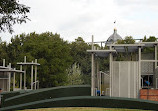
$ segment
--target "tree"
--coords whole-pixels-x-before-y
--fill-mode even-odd
[[[116,58],[117,61],[130,60],[128,59],[132,60],[135,54],[136,53],[130,52],[129,54],[128,49],[127,47],[124,47],[126,52],[126,54],[122,53],[124,52],[119,52],[117,57]],[[135,42],[135,41],[132,36],[126,36],[124,40],[119,40],[118,39],[117,44],[134,44]]]
[[[28,21],[28,16],[25,14],[29,13],[30,10],[29,9],[31,8],[22,4],[20,4],[18,0],[0,0],[0,32],[3,31],[5,32],[7,29],[11,34],[13,31],[12,25],[13,26],[15,24],[20,24],[24,22],[26,22],[27,19]]]
[[[158,39],[154,36],[149,36],[148,40],[145,35],[143,41],[144,42],[154,42]],[[154,48],[152,47],[145,47],[143,50],[144,53],[153,53],[154,52]]]
[[[8,60],[7,47],[7,43],[5,42],[1,42],[0,45],[0,56],[1,54],[0,59],[0,63],[2,66],[3,60],[4,59]],[[6,60],[6,62],[7,62],[7,61]]]
[[[81,69],[81,73],[83,74],[84,84],[89,84],[90,82],[90,76],[89,78],[91,71],[91,64],[90,66],[91,62],[91,55],[88,53],[87,52],[88,49],[91,49],[91,46],[86,43],[85,42],[81,37],[77,37],[79,38],[75,39],[75,42],[70,43],[70,50],[71,48],[70,52],[73,59],[73,65],[74,63],[78,64]]]
[[[135,41],[132,36],[126,36],[124,40],[124,43],[127,44],[134,44],[135,42]]]
[[[143,41],[144,42],[155,42],[157,40],[155,36],[149,36],[148,40],[145,35]]]
[[[40,87],[44,88],[45,87],[51,87],[65,85],[67,82],[67,73],[66,71],[72,63],[72,59],[70,53],[70,48],[67,41],[65,41],[62,39],[61,39],[59,34],[53,34],[49,32],[48,32],[40,34],[32,33],[25,35],[26,34],[22,34],[11,39],[11,43],[9,44],[8,45],[7,53],[9,57],[9,63],[10,61],[14,64],[13,65],[19,62],[23,61],[24,56],[27,56],[27,61],[30,62],[36,58],[41,65],[38,68],[38,79],[40,82]],[[27,75],[27,86],[30,86],[30,75]],[[30,70],[28,70],[27,73],[30,74]]]
[[[135,41],[132,36],[126,36],[124,40],[119,40],[118,39],[117,44],[134,44],[135,42]]]
[[[68,77],[68,81],[67,85],[80,85],[84,83],[83,79],[82,78],[83,75],[82,75],[80,66],[77,64],[75,63],[72,65],[73,66],[67,69]]]

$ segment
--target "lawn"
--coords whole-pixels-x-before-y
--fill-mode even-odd
[[[145,110],[141,110],[127,109],[119,109],[111,108],[113,109],[109,108],[94,108],[80,107],[72,107],[74,108],[70,107],[72,108],[51,108],[41,109],[37,109],[23,110],[24,111],[143,111]]]

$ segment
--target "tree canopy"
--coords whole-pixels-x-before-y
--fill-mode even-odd
[[[12,63],[12,67],[16,67],[18,70],[20,66],[16,66],[17,62],[21,62],[24,61],[24,56],[27,56],[27,61],[30,62],[35,59],[38,59],[38,63],[42,64],[38,67],[38,79],[40,82],[40,86],[41,88],[58,86],[64,85],[85,84],[90,84],[91,70],[91,54],[87,53],[87,49],[91,49],[91,45],[90,45],[84,41],[82,37],[80,37],[76,38],[74,42],[69,42],[62,39],[59,34],[54,34],[50,32],[47,32],[39,34],[38,34],[34,32],[33,33],[27,34],[23,34],[15,36],[11,38],[11,41],[8,45],[7,43],[2,41],[0,44],[0,64],[2,64],[2,60],[6,58],[6,63]],[[98,57],[94,59],[99,62],[100,66],[100,70],[104,71],[108,71],[109,67],[109,59],[108,57],[104,58],[98,58]],[[133,59],[133,56],[135,56],[135,53],[128,53],[124,52],[126,53],[118,53],[117,58],[113,58],[119,61]],[[124,39],[124,40],[120,41],[120,43],[129,44],[131,44],[135,42],[133,38],[134,37],[129,36]],[[30,86],[30,70],[27,70],[27,86]],[[155,41],[156,37],[155,39],[153,36],[146,39],[143,40],[145,41]],[[150,48],[150,50],[148,49],[143,49],[149,51],[153,49],[154,48]],[[19,85],[18,81],[15,82]],[[95,46],[99,47],[99,46],[95,44]],[[17,77],[17,81],[18,79],[20,77]]]
[[[13,26],[15,24],[20,24],[27,21],[25,20],[28,20],[28,16],[26,14],[30,12],[30,7],[27,6],[23,4],[20,4],[18,0],[0,0],[0,32],[4,31],[4,33],[7,29],[11,34],[13,31],[12,25]]]

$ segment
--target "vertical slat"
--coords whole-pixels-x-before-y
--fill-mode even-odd
[[[24,67],[24,88],[26,91],[26,64]],[[26,63],[26,55],[24,58],[24,63]]]
[[[91,59],[92,63],[91,66],[92,64],[91,69],[91,96],[94,96],[94,53],[90,54],[92,55]],[[94,38],[92,34],[92,51],[94,48],[94,43],[93,45]]]
[[[22,89],[22,73],[20,73],[20,89]],[[20,65],[20,71],[22,71],[22,65]]]

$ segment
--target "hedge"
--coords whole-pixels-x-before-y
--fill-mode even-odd
[[[89,85],[78,85],[74,86],[64,86],[51,88],[47,88],[39,90],[34,91],[29,93],[23,94],[5,99],[4,102],[3,107],[5,107],[15,105],[27,103],[36,101],[48,99],[53,98],[67,97],[76,96],[90,96],[91,90]]]
[[[2,108],[1,111],[7,111],[18,110],[29,109],[46,108],[64,107],[95,107],[112,108],[117,108],[134,109],[151,110],[158,110],[158,102],[154,101],[143,100],[137,99],[121,98],[113,97],[93,96],[75,96],[73,97],[67,97],[51,99],[42,100],[34,102],[27,103],[13,106]]]

